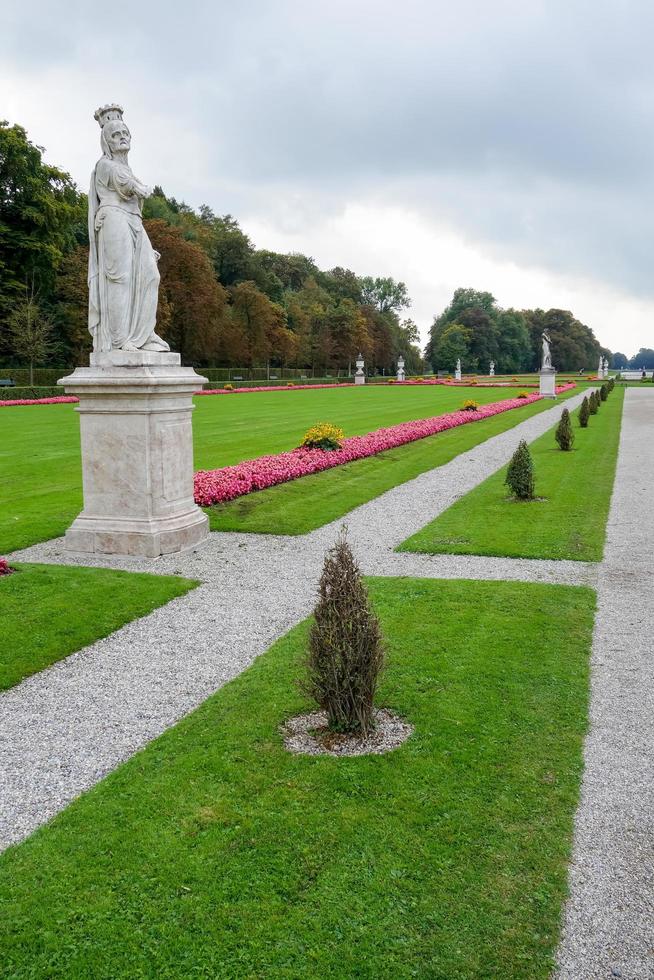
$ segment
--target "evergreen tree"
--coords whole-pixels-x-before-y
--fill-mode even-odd
[[[561,418],[555,432],[555,438],[561,450],[568,451],[572,449],[574,441],[574,433],[572,428],[569,410],[565,407],[562,412]]]
[[[533,461],[526,441],[522,440],[513,455],[508,468],[505,482],[517,500],[533,500],[535,487]]]

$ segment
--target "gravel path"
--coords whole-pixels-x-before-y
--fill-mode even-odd
[[[653,653],[654,597],[654,444],[653,439],[654,389],[630,388],[626,392],[617,474],[609,519],[605,555],[597,578],[598,604],[592,656],[590,727],[585,746],[585,771],[577,817],[570,880],[571,895],[566,907],[557,978],[561,980],[620,977],[630,980],[654,978],[654,663]]]
[[[236,534],[211,534],[209,542],[196,552],[158,559],[70,557],[59,539],[14,554],[16,560],[90,565],[186,575],[202,582],[197,589],[0,694],[0,848],[21,840],[126,759],[181,718],[245,668],[276,639],[310,612],[325,550],[333,543],[342,519],[298,538]],[[598,567],[572,562],[555,562],[451,556],[394,555],[391,550],[508,461],[520,438],[533,440],[554,424],[561,412],[560,403],[432,471],[394,489],[348,514],[349,538],[364,571],[370,574],[505,579],[594,584]],[[565,401],[570,409],[580,403],[583,393]]]

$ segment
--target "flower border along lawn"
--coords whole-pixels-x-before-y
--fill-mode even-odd
[[[403,543],[397,550],[427,553],[470,554],[529,558],[601,561],[618,453],[624,393],[617,386],[595,416],[591,415],[587,430],[578,426],[578,410],[571,415],[575,439],[573,451],[562,452],[555,442],[553,428],[530,445],[534,465],[536,494],[545,499],[523,502],[510,500],[505,482],[506,465],[455,503],[431,523]]]
[[[0,649],[0,691],[9,688],[28,676],[79,650],[195,587],[196,582],[178,577],[126,572],[93,568],[30,564],[16,564],[14,573],[0,577],[0,622],[2,626]]]
[[[445,431],[355,462],[340,465],[332,469],[245,495],[227,503],[204,508],[210,519],[210,530],[295,535],[307,533],[332,521],[398,485],[447,462],[488,439],[504,432],[528,418],[552,407],[551,400],[543,399],[478,422]],[[577,393],[572,389],[557,396],[560,403]]]
[[[306,708],[295,684],[307,639],[308,622],[294,629],[245,672],[19,846],[0,857],[0,960],[8,977],[107,977],[457,977],[548,978],[557,941],[580,777],[587,712],[588,667],[595,599],[589,589],[536,584],[374,578],[368,584],[388,642],[390,663],[377,701],[398,711],[416,727],[405,745],[386,755],[343,759],[289,755],[283,748],[279,724]]]

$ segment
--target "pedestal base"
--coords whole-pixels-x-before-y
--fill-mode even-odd
[[[355,385],[364,385],[365,383],[365,377],[364,375],[358,376],[360,375],[355,375],[354,382],[355,380]]]
[[[460,370],[456,370],[455,373],[455,380],[460,381],[461,381],[461,372]]]
[[[540,388],[540,393],[543,397],[556,398],[556,373],[555,369],[542,369],[539,375],[540,381],[539,390]]]
[[[191,414],[193,410],[192,394],[207,380],[179,364],[179,355],[171,353],[114,351],[92,355],[92,367],[79,369],[59,382],[68,394],[78,395],[81,436],[84,509],[65,534],[65,549],[75,552],[132,555],[152,558],[198,546],[208,535],[208,518],[194,502]]]

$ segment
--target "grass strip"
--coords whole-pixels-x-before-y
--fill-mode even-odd
[[[304,534],[334,520],[392,488],[450,460],[493,436],[504,432],[530,417],[552,407],[551,401],[543,400],[476,423],[444,432],[375,456],[244,496],[228,503],[206,508],[212,530],[295,535]],[[576,392],[572,391],[558,397],[562,401]],[[457,404],[462,404],[463,394]]]
[[[347,436],[364,434],[378,427],[445,413],[459,407],[475,389],[455,389],[439,386],[370,386],[300,391],[285,396],[277,392],[258,393],[256,397],[224,396],[196,397],[193,418],[195,470],[212,469],[270,453],[296,448],[307,428],[320,421],[332,421],[343,428]],[[82,508],[79,418],[73,405],[53,405],[38,407],[6,407],[0,413],[0,555],[63,534]],[[480,390],[472,395],[483,404],[511,397],[519,391],[515,389]]]
[[[0,622],[2,626],[2,642],[0,646],[0,690],[7,689],[26,677],[113,632],[132,620],[146,615],[156,608],[194,587],[196,583],[182,578],[90,568],[31,564],[19,564],[15,573],[0,577]]]
[[[388,640],[390,663],[379,698],[414,723],[416,732],[402,748],[384,756],[341,759],[292,756],[284,751],[277,728],[284,719],[305,708],[295,684],[309,624],[293,630],[248,670],[26,841],[0,857],[0,901],[8,912],[0,917],[0,960],[7,977],[191,977],[457,977],[548,978],[558,932],[582,762],[594,596],[588,589],[533,584],[374,579],[370,591]]]
[[[573,451],[562,452],[554,441],[554,428],[530,445],[534,465],[537,500],[522,503],[511,500],[505,483],[506,465],[459,500],[428,525],[403,543],[398,550],[427,553],[468,554],[530,558],[602,561],[606,526],[617,461],[624,391],[616,387],[597,415],[591,416],[587,430],[579,427],[577,410],[572,418],[575,441]]]

